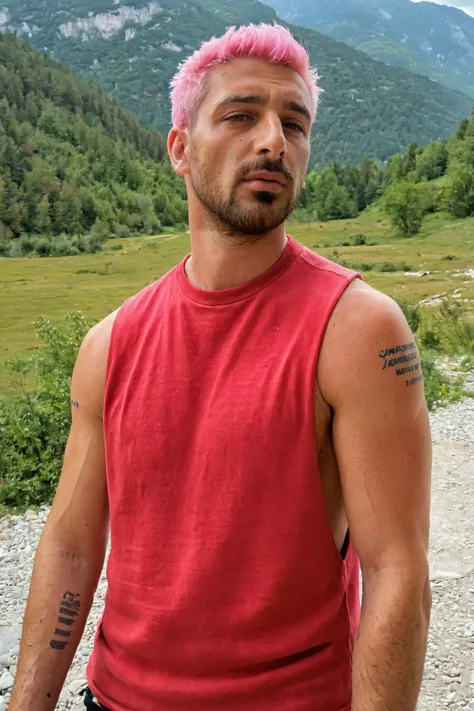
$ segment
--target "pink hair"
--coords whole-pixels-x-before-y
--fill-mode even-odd
[[[272,63],[283,64],[292,68],[302,77],[310,93],[311,101],[311,116],[315,118],[320,94],[322,90],[318,85],[319,76],[316,70],[310,66],[309,57],[304,47],[297,42],[289,30],[277,24],[263,24],[257,25],[252,24],[238,28],[232,27],[220,38],[213,37],[205,43],[181,64],[171,82],[172,123],[174,127],[182,129],[187,127],[191,118],[198,107],[205,90],[205,77],[209,69],[216,64],[226,63],[238,57],[253,57],[260,58]]]

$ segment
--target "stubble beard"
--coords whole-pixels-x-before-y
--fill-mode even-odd
[[[280,226],[295,209],[300,191],[293,191],[284,203],[279,206],[275,204],[281,197],[273,192],[261,191],[255,192],[253,204],[246,205],[236,197],[238,184],[234,187],[228,199],[223,193],[222,189],[215,180],[210,180],[199,167],[194,169],[190,176],[193,189],[197,197],[206,210],[209,221],[215,229],[221,233],[223,237],[245,243],[257,241],[272,230]]]

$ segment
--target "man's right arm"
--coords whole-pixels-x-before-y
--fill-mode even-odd
[[[115,318],[115,312],[92,329],[83,341],[76,363],[71,386],[72,425],[65,453],[63,469],[53,504],[37,549],[23,627],[17,673],[9,707],[9,711],[53,711],[83,632],[100,577],[105,555],[108,533],[108,506],[105,465],[102,415],[106,368],[111,329]]]

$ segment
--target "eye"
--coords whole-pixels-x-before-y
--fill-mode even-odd
[[[234,122],[241,122],[246,120],[250,120],[250,116],[246,114],[235,114],[230,116],[226,118],[226,120]]]
[[[284,126],[290,128],[291,130],[295,130],[304,133],[304,128],[299,124],[295,122],[286,122],[285,121]]]

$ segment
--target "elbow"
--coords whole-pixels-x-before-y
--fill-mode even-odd
[[[422,611],[423,615],[426,620],[428,627],[430,621],[432,605],[432,595],[429,574],[425,578],[425,584],[423,588],[421,604],[422,606]]]
[[[369,598],[380,598],[392,600],[394,604],[419,610],[420,615],[429,623],[432,605],[432,598],[428,562],[424,555],[421,560],[407,560],[403,562],[398,561],[392,565],[386,564],[375,569],[364,570],[362,565],[363,585],[363,597]]]

